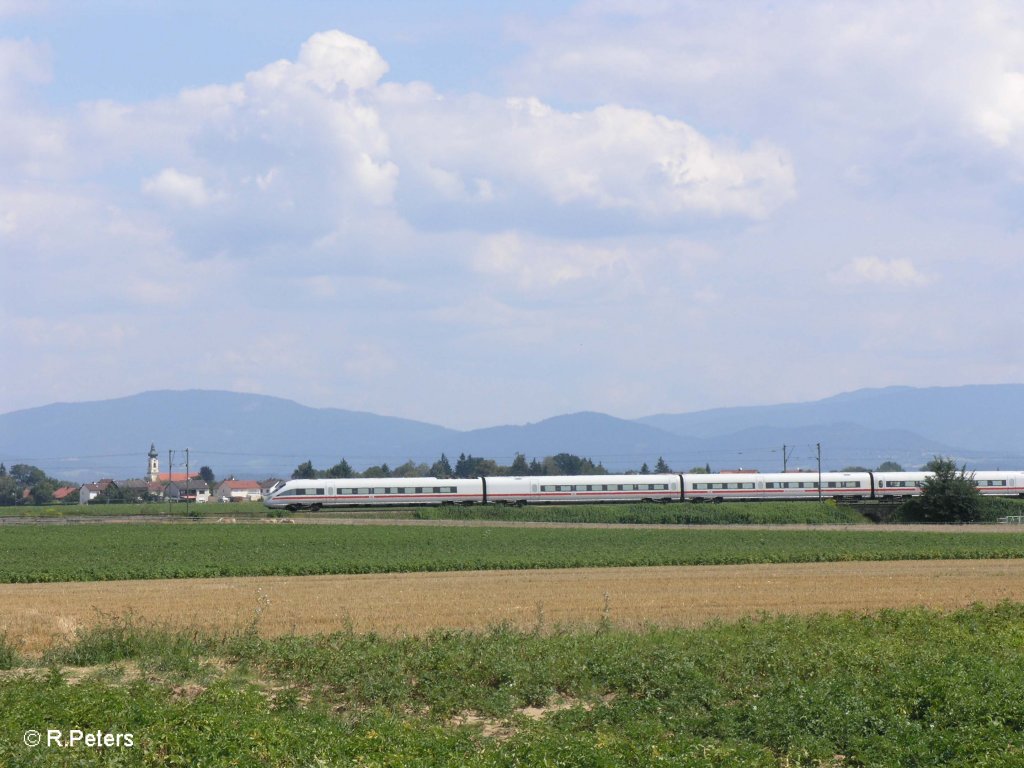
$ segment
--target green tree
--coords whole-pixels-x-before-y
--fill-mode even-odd
[[[908,500],[904,505],[904,512],[913,519],[929,522],[947,522],[963,523],[976,521],[980,518],[982,509],[982,498],[975,484],[973,473],[967,473],[965,465],[958,470],[953,459],[937,456],[925,466],[925,470],[931,472],[922,485],[920,496]]]
[[[665,461],[663,457],[659,457],[655,467],[655,473],[660,474],[666,474],[672,471],[669,465]]]
[[[216,480],[213,470],[208,466],[202,466],[199,471],[200,476],[212,490]]]
[[[868,472],[869,470],[865,467],[855,465],[853,466],[848,466],[843,468],[840,472]]]
[[[583,475],[607,474],[605,468],[599,464],[595,465],[591,459],[567,453],[561,453],[544,459],[541,475],[566,475],[570,476]]]
[[[10,470],[10,476],[23,487],[31,487],[48,479],[46,475],[40,468],[31,465],[23,464],[14,464]]]
[[[876,471],[883,472],[903,472],[904,468],[899,463],[892,461],[885,461],[879,465]]]
[[[30,488],[30,498],[33,504],[39,505],[52,503],[53,499],[53,494],[56,489],[56,482],[48,478],[47,479],[37,483]]]
[[[547,464],[549,460],[553,470],[548,474],[557,475],[578,475],[584,473],[583,459],[575,455],[567,453],[560,453],[545,460]]]
[[[529,466],[524,455],[520,453],[516,453],[515,458],[509,468],[509,474],[513,476],[524,476],[529,474]]]
[[[110,483],[108,486],[98,493],[96,497],[89,502],[91,504],[98,504],[121,503],[124,501],[124,495],[122,490],[114,483]]]
[[[487,474],[482,470],[482,466],[485,461],[482,457],[476,457],[462,453],[459,458],[454,469],[454,477],[461,478],[472,478]]]
[[[442,479],[451,478],[453,473],[451,465],[446,455],[443,452],[440,457],[430,468],[429,472],[430,476]]]
[[[291,476],[292,479],[315,479],[317,476],[317,472],[313,466],[311,461],[309,460],[300,464],[293,472]]]
[[[355,472],[345,458],[342,458],[340,462],[326,470],[323,473],[325,477],[336,478],[351,478],[355,476]]]
[[[417,464],[412,460],[408,460],[407,462],[394,468],[391,473],[392,477],[400,478],[417,477],[426,477],[429,473],[429,469],[426,464]]]
[[[5,474],[0,476],[0,506],[12,506],[17,503],[19,494],[19,487],[16,481]]]
[[[688,470],[687,474],[710,474],[710,467],[708,466],[703,467],[699,466],[695,466]]]
[[[645,475],[650,474],[650,470],[646,462],[644,462],[641,467],[640,470],[640,474]]]

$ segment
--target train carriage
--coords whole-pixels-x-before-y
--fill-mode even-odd
[[[633,475],[510,477],[486,477],[486,494],[488,502],[521,504],[530,503],[562,503],[632,501],[681,501],[681,476],[677,474]]]
[[[816,499],[819,495],[819,474],[815,472],[793,472],[789,473],[735,473],[683,475],[685,492],[684,497],[688,500],[716,501],[735,500],[769,500]],[[820,476],[822,498],[869,498],[871,494],[871,474],[867,472],[822,472]]]
[[[291,480],[271,490],[264,502],[267,507],[292,511],[307,509],[314,511],[324,508],[363,505],[425,505],[482,503],[483,499],[483,482],[482,478],[468,479],[420,478],[356,478]]]
[[[1016,471],[977,471],[972,473],[976,485],[980,493],[984,495],[1003,496],[1024,496],[1024,472]]]

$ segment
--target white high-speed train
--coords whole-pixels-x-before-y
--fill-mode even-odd
[[[361,505],[517,504],[637,501],[692,501],[817,499],[819,495],[824,498],[895,500],[918,495],[929,472],[865,472],[814,472],[558,476],[514,477],[481,477],[470,479],[405,478],[353,478],[290,480],[272,488],[263,502],[268,508],[294,510]],[[1024,496],[1024,471],[974,471],[973,479],[982,495]]]

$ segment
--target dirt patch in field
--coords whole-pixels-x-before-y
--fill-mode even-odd
[[[730,620],[759,613],[869,612],[889,607],[925,606],[952,610],[975,602],[1024,601],[1024,560],[919,561],[459,572],[291,577],[261,577],[43,584],[0,584],[0,629],[26,653],[36,653],[81,628],[131,612],[138,620],[167,626],[232,631],[256,621],[264,635],[325,633],[345,628],[389,634],[424,633],[437,628],[483,629],[503,622],[525,629],[581,624],[594,625],[606,618],[617,626],[638,627],[647,624],[694,626],[716,619]]]

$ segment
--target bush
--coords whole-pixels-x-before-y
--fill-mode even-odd
[[[965,523],[978,521],[982,515],[982,498],[975,485],[973,473],[967,473],[965,466],[958,470],[955,463],[949,458],[936,457],[927,467],[932,473],[924,482],[921,495],[905,502],[903,506],[904,515],[908,519],[926,522],[949,523]]]

